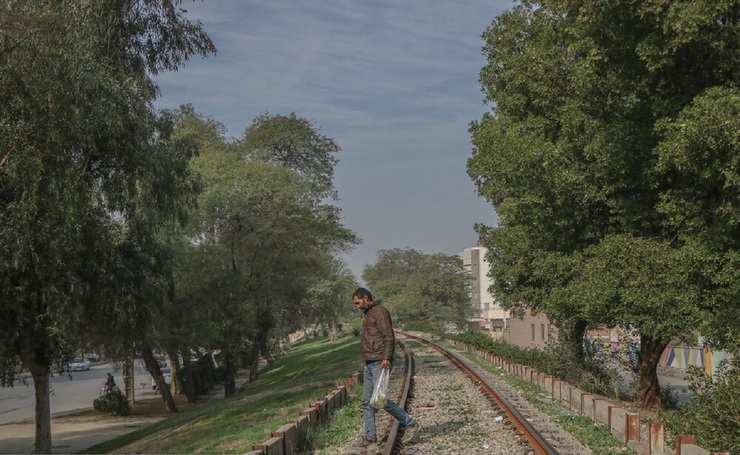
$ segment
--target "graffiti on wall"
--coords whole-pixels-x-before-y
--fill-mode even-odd
[[[639,343],[633,342],[606,341],[604,340],[584,338],[584,352],[592,356],[597,359],[604,361],[611,359],[621,362],[629,362],[633,363],[637,361],[637,357],[639,350]]]

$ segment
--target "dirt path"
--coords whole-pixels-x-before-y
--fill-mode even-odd
[[[117,437],[158,421],[163,417],[141,416],[118,417],[110,416],[80,415],[82,416],[65,416],[52,418],[52,452],[58,454],[76,453],[94,445]],[[15,423],[0,425],[0,454],[28,454],[33,452],[35,425],[33,421]]]
[[[126,417],[103,415],[91,409],[64,415],[52,416],[52,452],[56,454],[71,454],[79,452],[102,442],[118,437],[159,421],[167,416],[163,401],[158,397],[140,401],[132,406],[132,414]],[[35,436],[35,421],[27,420],[0,425],[0,454],[32,454]],[[194,404],[189,404],[181,394],[175,397],[179,411],[217,399],[221,399],[223,389],[218,389]]]

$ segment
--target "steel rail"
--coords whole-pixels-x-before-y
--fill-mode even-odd
[[[474,380],[505,412],[510,421],[514,424],[533,448],[537,454],[556,455],[560,453],[528,422],[528,420],[518,411],[486,381],[477,374],[466,361],[447,349],[431,341],[407,333],[399,332],[403,336],[420,342],[429,345],[449,359],[457,366]]]
[[[402,408],[405,409],[411,387],[411,382],[414,371],[414,359],[412,353],[405,344],[400,341],[397,341],[404,353],[404,375],[402,383],[403,385],[402,390],[399,396],[397,404]],[[383,451],[383,455],[391,455],[398,442],[400,426],[400,423],[394,417]]]

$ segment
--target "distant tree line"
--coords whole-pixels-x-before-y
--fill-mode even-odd
[[[430,327],[437,330],[451,329],[458,330],[466,330],[468,321],[473,312],[470,296],[471,275],[463,269],[462,257],[440,253],[428,254],[409,248],[397,248],[378,251],[376,264],[369,265],[364,269],[362,277],[369,287],[375,299],[383,302],[390,310],[396,323],[402,325],[411,323]]]

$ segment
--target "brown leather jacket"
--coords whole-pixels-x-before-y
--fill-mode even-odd
[[[389,311],[379,302],[373,302],[365,312],[361,342],[361,352],[363,360],[368,361],[372,361],[393,360],[395,345],[395,336],[393,331],[391,317]]]

